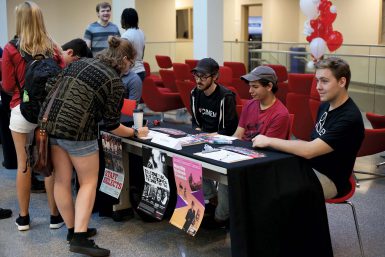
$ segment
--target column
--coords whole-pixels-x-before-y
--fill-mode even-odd
[[[193,18],[193,22],[194,52],[194,59],[201,59],[206,57],[210,57],[214,59],[221,65],[223,62],[223,0],[194,0]]]
[[[6,0],[0,0],[0,45],[3,49],[5,45],[9,40],[8,37],[8,32],[7,25],[8,27],[7,16],[7,7]]]

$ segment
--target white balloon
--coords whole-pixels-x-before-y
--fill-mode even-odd
[[[314,63],[313,61],[309,61],[307,64],[307,69],[309,70],[313,70],[315,68]]]
[[[333,4],[330,8],[330,12],[333,13],[337,13],[337,7],[334,5]]]
[[[314,0],[300,0],[300,7],[302,11],[308,18],[309,19],[314,19],[317,17],[318,17],[319,10],[318,9],[318,4],[316,4],[312,1]]]
[[[315,30],[311,27],[310,22],[310,20],[306,20],[304,24],[304,28],[303,32],[306,36],[310,36],[314,31]]]
[[[317,37],[312,40],[310,44],[310,50],[313,56],[317,59],[318,59],[323,56],[326,50],[326,44],[325,40],[319,37]]]

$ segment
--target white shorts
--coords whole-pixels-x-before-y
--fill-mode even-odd
[[[18,105],[11,109],[11,113],[10,124],[9,126],[10,130],[15,132],[22,133],[31,133],[37,126],[37,124],[31,123],[25,119],[21,113],[20,109],[20,105]]]

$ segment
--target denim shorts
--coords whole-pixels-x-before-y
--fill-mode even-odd
[[[9,128],[12,132],[13,131],[20,133],[25,133],[27,134],[33,132],[34,130],[37,126],[37,124],[32,123],[26,120],[22,114],[21,113],[20,109],[20,105],[18,105],[11,109],[11,115]]]
[[[95,140],[87,141],[75,141],[62,139],[52,138],[51,136],[50,140],[50,144],[53,145],[57,145],[64,149],[64,150],[68,152],[69,155],[78,157],[87,156],[92,154],[99,150],[98,143],[96,139]]]

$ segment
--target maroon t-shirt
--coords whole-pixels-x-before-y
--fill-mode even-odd
[[[243,107],[241,115],[238,126],[245,129],[242,139],[249,141],[257,135],[260,134],[270,137],[285,139],[287,139],[289,135],[289,130],[290,122],[289,113],[286,107],[282,103],[278,98],[272,106],[265,110],[260,110],[260,101],[252,99],[247,102]]]

